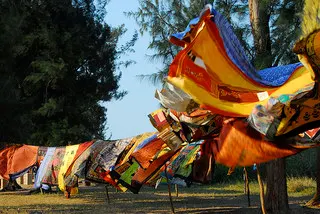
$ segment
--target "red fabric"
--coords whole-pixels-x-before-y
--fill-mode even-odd
[[[39,147],[38,146],[22,145],[15,145],[4,149],[0,151],[0,176],[7,180],[10,178],[9,174],[14,174],[22,171],[36,164],[37,160],[38,149]]]
[[[255,130],[248,126],[247,122],[240,120],[232,120],[224,124],[218,139],[212,141],[213,145],[213,149],[215,156],[215,160],[220,163],[229,167],[242,166],[249,166],[255,163],[257,164],[275,159],[293,155],[301,151],[301,149],[294,148],[287,144],[284,144],[280,146],[281,142],[275,142],[273,143],[262,139],[265,137]]]
[[[214,169],[214,164],[213,149],[212,147],[214,146],[211,141],[209,141],[205,140],[200,146],[200,157],[194,161],[193,165],[192,174],[192,180],[197,182],[204,183],[210,183],[212,179],[212,173]]]

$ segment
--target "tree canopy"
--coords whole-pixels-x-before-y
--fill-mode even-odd
[[[0,22],[0,46],[1,50],[0,57],[0,105],[1,109],[0,114],[1,119],[0,128],[0,142],[17,143],[31,143],[35,145],[65,145],[69,142],[78,143],[95,138],[103,138],[103,132],[106,120],[105,113],[106,109],[99,104],[102,101],[108,101],[112,98],[118,99],[124,96],[126,92],[120,91],[118,82],[122,74],[116,72],[116,61],[121,53],[129,49],[134,44],[135,38],[121,49],[117,48],[118,37],[124,32],[123,27],[113,29],[107,24],[103,22],[105,1],[59,0],[37,1],[3,0],[0,4],[0,11],[1,15]]]
[[[253,36],[251,29],[249,15],[248,0],[227,0],[205,1],[186,0],[182,1],[174,0],[165,1],[159,0],[139,0],[140,6],[137,11],[131,11],[127,13],[130,17],[134,17],[140,27],[140,33],[148,33],[152,39],[148,47],[156,52],[150,56],[150,60],[156,60],[163,62],[164,68],[158,73],[148,77],[153,81],[161,80],[167,74],[168,68],[172,60],[179,50],[179,48],[174,46],[169,43],[168,38],[171,34],[184,30],[190,20],[198,16],[203,7],[206,2],[213,3],[214,8],[225,16],[229,21],[233,27],[236,34],[243,45],[249,57],[258,69],[265,67],[264,62],[264,57],[259,57],[258,50],[254,47]],[[272,49],[269,57],[272,62],[272,66],[276,66],[280,64],[287,64],[298,60],[291,50],[295,41],[298,39],[300,32],[300,15],[303,5],[303,0],[261,0],[265,6],[266,20],[270,27],[269,33],[271,40],[270,48]]]

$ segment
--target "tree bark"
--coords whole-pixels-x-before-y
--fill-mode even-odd
[[[250,21],[254,43],[255,53],[256,51],[255,62],[255,67],[260,69],[272,66],[272,58],[271,47],[270,30],[269,26],[271,6],[269,1],[253,0],[249,0]]]
[[[288,202],[287,187],[285,169],[285,159],[283,158],[281,159],[277,159],[270,162],[266,164],[267,176],[267,187],[265,200],[266,210],[270,213],[282,211],[286,211],[289,209]]]
[[[317,164],[316,162],[317,166],[316,181],[316,192],[314,196],[311,200],[306,203],[306,206],[320,207],[320,148],[317,148],[317,160],[316,158]]]
[[[270,30],[269,23],[271,14],[272,6],[272,1],[253,0],[249,0],[250,21],[251,25],[253,38],[254,42],[255,51],[255,68],[260,69],[273,66],[272,65],[273,60],[272,56],[271,47]],[[269,213],[282,211],[286,212],[289,208],[288,203],[287,187],[286,183],[285,166],[285,159],[278,159],[266,164],[267,171],[266,188],[267,186],[266,195],[266,200],[265,202],[266,208]]]

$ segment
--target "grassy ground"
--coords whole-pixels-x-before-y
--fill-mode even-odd
[[[109,187],[110,203],[107,202],[106,193],[104,186],[81,187],[79,194],[68,199],[64,198],[63,193],[25,195],[21,192],[10,193],[8,192],[0,193],[0,213],[28,213],[32,214],[49,213],[89,213],[93,214],[104,213],[170,213],[170,204],[168,196],[167,185],[162,185],[159,189],[155,190],[151,188],[144,187],[139,194],[116,192],[114,188]],[[172,191],[174,208],[176,213],[261,213],[260,206],[260,202],[257,183],[250,183],[251,198],[251,205],[249,208],[247,197],[243,192],[243,183],[238,182],[231,184],[199,185],[194,185],[190,188],[179,188],[179,194],[177,198],[173,187]],[[302,207],[312,197],[315,189],[315,181],[307,178],[299,179],[288,179],[288,189],[290,209],[290,213],[319,213],[320,211]]]

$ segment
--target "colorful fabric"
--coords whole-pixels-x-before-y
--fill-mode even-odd
[[[51,169],[51,166],[49,166],[50,160],[52,160],[56,147],[49,147],[46,152],[44,158],[41,162],[39,167],[37,171],[34,183],[34,188],[39,188],[41,187],[41,183],[46,173],[46,171]]]
[[[128,162],[124,165],[121,166],[124,166],[122,170],[124,171],[120,171],[118,168],[117,172],[119,176],[117,179],[118,183],[119,186],[122,191],[126,191],[128,189],[132,192],[136,194],[138,193],[139,189],[140,188],[136,188],[133,186],[131,184],[132,179],[136,172],[138,171],[139,165],[137,162],[133,161],[134,162]]]
[[[148,182],[148,180],[149,180],[158,173],[160,173],[160,170],[164,165],[175,153],[181,151],[179,150],[175,151],[165,150],[166,151],[165,154],[162,155],[156,159],[151,162],[149,166],[145,169],[141,167],[140,167],[132,178],[132,180],[131,185],[136,189],[140,189],[142,185]]]
[[[314,74],[314,80],[319,81],[320,75],[320,26],[318,26],[316,30],[316,28],[311,30],[305,37],[296,43],[293,49],[293,52],[297,54],[299,58],[300,62],[302,62],[305,67],[312,73]],[[316,19],[313,17],[307,17],[312,20],[312,21],[308,23],[308,27],[309,25],[313,21],[314,23]],[[313,10],[313,12],[317,10],[311,9]]]
[[[200,153],[199,155],[193,163],[192,173],[191,177],[193,182],[206,183],[210,183],[212,180],[212,175],[214,171],[215,163],[215,161],[213,153],[213,144],[212,144],[209,139],[209,142],[205,140],[200,146]]]
[[[61,164],[58,176],[58,184],[59,188],[61,191],[65,191],[65,185],[64,178],[65,174],[69,167],[73,162],[76,154],[79,147],[79,145],[74,145],[70,146],[67,146],[66,148],[65,155],[64,155],[62,164]]]
[[[171,64],[168,76],[168,81],[188,94],[198,103],[204,108],[211,110],[214,113],[232,117],[247,117],[255,106],[259,104],[265,105],[269,97],[278,97],[283,94],[290,94],[307,85],[313,82],[312,74],[300,64],[294,64],[286,66],[271,68],[257,72],[247,60],[239,41],[231,30],[230,26],[221,15],[212,9],[207,11],[191,29],[191,31],[182,38],[172,37],[172,40],[181,42],[186,46],[183,50],[179,52]]]
[[[156,136],[155,133],[144,133],[133,138],[130,143],[121,154],[120,158],[118,159],[117,164],[114,168],[109,174],[116,184],[116,187],[122,191],[126,191],[128,189],[134,193],[138,193],[139,190],[134,188],[131,184],[131,180],[137,170],[139,166],[139,164],[133,160],[132,159],[131,155],[138,147],[142,147],[148,144],[148,143],[152,138],[153,140],[153,136]]]
[[[196,158],[196,156],[200,148],[200,146],[199,144],[195,144],[193,148],[187,153],[185,155],[179,166],[175,172],[173,177],[177,177],[182,178],[186,181],[192,172],[193,164]]]
[[[217,162],[229,167],[244,166],[250,166],[256,163],[257,164],[284,157],[296,154],[304,149],[313,147],[316,145],[299,144],[296,142],[303,142],[303,138],[298,137],[284,140],[280,142],[272,142],[264,140],[264,136],[249,126],[244,120],[234,119],[225,122],[221,131],[219,138],[215,140],[211,140],[213,145],[213,150],[216,162]]]
[[[52,185],[58,185],[58,177],[60,169],[63,164],[63,159],[66,151],[66,147],[57,147],[54,151],[53,155],[52,155],[50,160],[48,160],[48,167],[44,174],[44,175],[41,181],[39,181],[43,184]]]
[[[22,145],[14,145],[6,148],[0,151],[0,176],[7,180],[11,177],[13,179],[15,179],[20,176],[27,172],[31,167],[36,165],[37,161],[38,150],[39,148],[38,146]]]
[[[316,129],[311,129],[305,132],[306,135],[311,139],[315,139],[319,134],[320,128],[314,128]]]
[[[180,166],[187,165],[185,164],[189,162],[187,161],[185,161],[190,153],[191,155],[195,149],[199,150],[199,146],[195,143],[193,143],[191,144],[185,145],[174,159],[170,161],[170,162],[167,167],[167,176],[164,171],[161,174],[162,177],[166,178],[166,175],[171,181],[176,174]]]
[[[164,111],[166,110],[164,109],[159,109],[149,114],[148,116],[150,120],[150,121],[155,128],[160,132],[165,129],[169,127],[169,124],[167,120],[166,115]]]
[[[63,179],[64,184],[63,185],[69,189],[71,189],[78,186],[78,178],[85,178],[86,166],[88,158],[90,155],[90,148],[94,142],[95,141],[88,141],[90,142],[81,143],[78,148],[74,157],[73,161],[69,164],[68,168],[64,174]]]
[[[151,163],[155,155],[161,150],[165,143],[163,140],[157,137],[152,140],[146,145],[142,148],[134,152],[131,156],[143,169],[147,169]]]
[[[190,113],[182,112],[177,112],[170,109],[170,115],[174,120],[178,121],[181,128],[180,137],[186,141],[191,142],[198,141],[205,138],[209,136],[217,135],[220,131],[222,126],[222,122],[224,118],[223,116],[217,114],[213,114],[208,110],[198,108]]]
[[[275,99],[269,101],[271,107],[257,106],[249,117],[249,121],[250,125],[262,134],[266,135],[267,139],[271,140],[275,140],[279,138],[285,138],[297,135],[308,130],[319,127],[318,123],[320,119],[320,101],[318,97],[319,85],[315,83],[315,87],[312,83],[312,85],[303,89],[299,90],[299,92],[293,96],[288,95],[284,95],[277,100]]]
[[[86,178],[96,182],[106,182],[105,178],[109,172],[115,165],[118,158],[118,157],[125,148],[130,142],[133,138],[129,138],[125,139],[110,141],[103,141],[99,140],[94,143],[91,148],[90,156],[88,159]]]
[[[129,160],[129,158],[134,151],[143,141],[156,134],[155,132],[148,132],[139,135],[133,138],[132,139],[131,141],[126,147],[121,154],[117,162],[118,165],[121,165],[125,163]]]
[[[304,101],[307,95],[308,97],[308,92],[312,91],[315,85],[312,83],[301,89],[300,89],[292,94],[286,94],[282,95],[277,98],[270,98],[265,106],[259,105],[255,106],[252,112],[248,118],[249,124],[255,129],[264,135],[268,135],[267,137],[271,139],[277,134],[274,129],[275,124],[279,124],[282,117],[287,117],[283,115],[283,111],[287,108],[291,106],[291,102],[297,103],[297,98]]]

